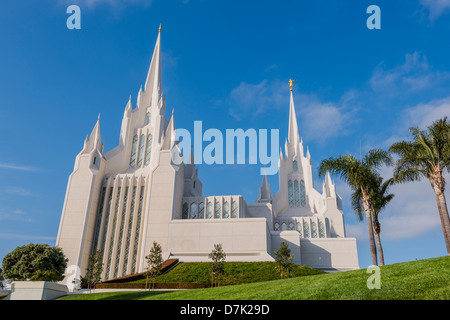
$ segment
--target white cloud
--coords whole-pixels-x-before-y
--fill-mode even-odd
[[[35,171],[36,169],[34,167],[26,166],[11,164],[4,163],[0,163],[0,169],[16,170],[23,171]]]
[[[446,72],[434,71],[429,64],[426,57],[417,52],[410,54],[406,54],[404,63],[391,69],[386,69],[384,63],[380,63],[375,69],[369,83],[372,89],[377,93],[391,96],[398,95],[400,91],[404,94],[420,91],[431,88],[445,79],[449,79],[450,75]]]
[[[244,116],[247,116],[251,111],[251,114],[256,115],[264,113],[269,110],[278,109],[282,107],[286,107],[286,103],[288,103],[286,92],[287,84],[283,83],[280,81],[275,81],[269,82],[266,78],[259,83],[254,84],[243,82],[237,87],[232,90],[229,96],[229,99],[231,106],[228,113],[239,120]]]
[[[431,21],[435,20],[442,15],[446,13],[450,10],[450,0],[420,0],[421,5],[426,8],[429,12],[429,18]]]
[[[326,102],[320,101],[314,94],[306,94],[296,93],[294,97],[300,129],[300,135],[308,141],[324,141],[329,138],[347,134],[349,126],[355,119],[356,108],[351,106],[355,97],[354,92],[350,91],[342,96],[338,102]],[[231,105],[229,109],[229,114],[238,120],[240,120],[245,117],[263,114],[267,112],[279,109],[283,109],[288,110],[289,104],[289,97],[286,89],[288,84],[280,81],[270,81],[265,79],[260,82],[255,84],[243,82],[237,87],[232,90],[229,96],[229,101]]]

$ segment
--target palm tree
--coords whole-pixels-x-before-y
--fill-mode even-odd
[[[372,204],[369,191],[369,187],[374,177],[379,175],[375,170],[385,164],[390,165],[392,160],[388,152],[380,149],[369,150],[362,160],[358,160],[352,155],[342,155],[337,158],[331,158],[323,160],[319,168],[319,177],[323,177],[326,171],[340,175],[340,178],[346,182],[354,190],[360,190],[362,204],[366,217],[368,228],[371,256],[372,258],[373,265],[378,265],[376,248],[373,229],[371,211],[372,213]]]
[[[387,194],[388,188],[392,183],[392,179],[388,179],[387,181],[383,181],[383,178],[374,176],[369,187],[369,195],[371,200],[372,208],[373,228],[376,240],[380,265],[383,266],[384,264],[384,255],[381,243],[380,235],[381,231],[381,225],[379,220],[379,216],[381,212],[390,201],[394,198],[394,194]],[[355,189],[352,195],[352,205],[353,209],[361,221],[363,220],[363,215],[362,194],[361,189]]]
[[[445,188],[445,180],[443,176],[444,170],[450,171],[450,124],[447,120],[447,116],[436,121],[424,131],[417,127],[409,128],[414,140],[409,142],[403,141],[395,143],[390,147],[389,151],[399,156],[394,169],[394,182],[399,183],[403,183],[413,181],[419,181],[423,178],[429,179],[436,198],[438,210],[442,226],[448,255],[450,255],[450,224],[448,211],[444,192]]]

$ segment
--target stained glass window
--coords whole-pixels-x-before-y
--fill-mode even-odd
[[[119,265],[121,254],[123,237],[124,233],[125,221],[128,198],[128,195],[129,187],[125,188],[124,198],[123,202],[121,219],[119,233],[119,237],[116,249],[116,259],[114,275],[115,279],[118,275],[119,269]]]
[[[147,166],[149,165],[151,158],[152,139],[152,135],[150,133],[147,137],[146,149],[145,154],[145,158],[144,165]]]
[[[293,163],[293,171],[297,171],[298,169],[298,164],[296,160],[294,160]]]
[[[223,218],[229,218],[229,213],[230,209],[229,206],[229,202],[227,201],[225,201],[223,207]]]
[[[303,208],[306,204],[306,200],[305,185],[304,180],[301,180],[300,182],[300,186],[301,202],[301,206],[303,206]]]
[[[207,216],[206,214],[207,219],[212,219],[213,215],[213,204],[212,202],[208,202],[207,207]]]
[[[290,207],[294,207],[293,190],[293,185],[292,180],[289,180],[288,183],[288,191],[289,201],[289,205]]]
[[[183,205],[182,212],[182,219],[188,219],[189,215],[189,205],[186,201]]]
[[[231,218],[238,218],[238,205],[237,201],[232,200],[231,211]]]
[[[303,226],[304,236],[305,238],[309,238],[310,236],[309,228],[309,224],[307,222],[305,223],[304,221]]]
[[[137,255],[140,237],[140,232],[141,220],[143,208],[143,204],[145,188],[143,185],[139,196],[139,201],[137,217],[137,221],[135,231],[135,238],[133,251],[132,272],[136,273],[137,271]]]
[[[190,213],[189,218],[192,219],[197,219],[197,203],[193,202],[194,203],[191,203],[190,209]]]
[[[123,275],[127,275],[127,269],[129,257],[129,253],[131,238],[132,230],[132,226],[134,214],[135,203],[136,191],[137,187],[135,185],[133,188],[131,202],[129,216],[127,231],[126,245],[124,257],[123,272],[122,270]]]
[[[145,135],[142,134],[140,137],[139,143],[138,158],[137,166],[138,168],[142,166],[143,159],[144,155],[145,139]]]
[[[135,167],[136,163],[136,155],[138,139],[138,135],[134,135],[133,140],[131,154],[130,161],[130,165],[131,167]]]
[[[299,207],[300,203],[299,197],[300,199],[299,192],[299,185],[298,180],[295,180],[294,182],[294,186],[295,202],[295,206],[298,207]]]
[[[215,208],[214,217],[216,219],[220,219],[221,217],[221,212],[222,207],[220,202],[218,200],[215,204]]]
[[[118,187],[118,188],[115,205],[114,214],[112,222],[112,226],[110,238],[109,249],[108,256],[107,271],[106,278],[109,279],[110,275],[112,259],[112,257],[114,245],[115,234],[118,216],[119,205],[121,193],[121,187]]]
[[[199,212],[199,219],[204,219],[204,203],[202,202],[201,201],[198,208]]]
[[[106,191],[106,187],[103,187],[102,190],[100,198],[99,207],[96,218],[94,236],[94,238],[92,242],[91,252],[93,253],[97,247],[98,243],[98,239],[100,228],[101,221],[103,212],[105,196]]]
[[[289,222],[289,230],[295,230],[295,226],[294,222],[290,221],[292,222]]]
[[[151,117],[151,113],[149,110],[146,114],[145,125],[149,124],[150,122]]]
[[[311,224],[311,237],[313,238],[317,238],[317,226],[316,222],[312,221]]]
[[[300,235],[301,238],[302,236],[302,226],[301,222],[297,221],[297,223],[296,228]]]
[[[319,237],[321,238],[325,238],[325,227],[323,222],[321,221],[319,221]]]

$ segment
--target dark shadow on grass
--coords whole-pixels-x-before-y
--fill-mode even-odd
[[[120,293],[101,298],[97,300],[138,300],[146,298],[152,296],[169,293],[174,291],[141,291],[137,292],[128,292]]]

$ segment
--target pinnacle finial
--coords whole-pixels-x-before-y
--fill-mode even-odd
[[[98,115],[98,122],[100,119],[100,112]]]
[[[160,24],[159,28],[159,32],[161,32],[162,26],[162,24]]]

